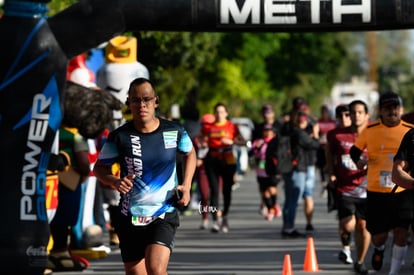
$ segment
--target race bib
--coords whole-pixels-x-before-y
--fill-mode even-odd
[[[265,170],[265,166],[266,162],[265,160],[260,160],[259,163],[259,168]]]
[[[391,179],[391,172],[389,171],[380,171],[380,186],[382,187],[389,188],[393,188],[394,186],[394,184]]]
[[[143,226],[147,225],[151,223],[157,219],[160,218],[160,219],[164,219],[165,215],[165,213],[159,216],[152,216],[148,217],[134,216],[131,217],[131,221],[132,225],[137,226]]]

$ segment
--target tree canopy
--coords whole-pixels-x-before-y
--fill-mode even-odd
[[[259,109],[264,104],[272,104],[279,115],[288,110],[292,98],[299,95],[306,98],[313,110],[319,110],[319,106],[329,94],[334,83],[340,81],[347,81],[353,76],[368,76],[369,60],[364,32],[310,33],[251,33],[245,32],[233,33],[173,32],[154,32],[129,30],[128,34],[138,38],[138,60],[148,67],[152,79],[156,85],[157,92],[162,100],[161,111],[168,116],[171,104],[178,103],[186,113],[211,113],[216,102],[223,102],[228,105],[232,116],[246,116],[259,120]],[[412,104],[411,89],[414,80],[411,74],[411,60],[408,55],[409,36],[407,31],[377,32],[376,52],[379,92],[392,89],[398,92]],[[48,4],[52,15],[77,1],[75,0],[53,0]]]

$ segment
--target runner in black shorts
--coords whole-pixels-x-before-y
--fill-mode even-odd
[[[407,220],[410,210],[406,211],[399,208],[393,208],[393,204],[404,209],[409,195],[406,198],[407,190],[395,184],[392,179],[393,161],[396,154],[405,134],[412,129],[414,125],[408,123],[401,120],[401,116],[403,109],[401,98],[395,92],[388,92],[381,95],[379,101],[379,115],[380,119],[372,123],[360,134],[351,150],[351,157],[358,168],[368,167],[367,174],[367,198],[368,202],[367,215],[367,227],[371,233],[374,250],[371,262],[372,267],[377,271],[382,268],[383,262],[385,244],[391,229],[393,234],[393,243],[391,257],[391,262],[389,274],[393,275],[398,273],[404,260],[407,249],[407,239],[408,235],[407,224]],[[361,152],[366,149],[368,153],[368,158],[361,158]]]
[[[368,206],[368,210],[370,214],[367,219],[368,223],[368,230],[373,234],[378,234],[382,232],[387,232],[397,227],[408,231],[413,219],[413,196],[411,191],[406,190],[402,192],[391,194],[385,194],[373,192],[369,192],[369,197],[372,198],[369,202]],[[390,219],[386,219],[386,217],[391,217]]]
[[[150,81],[143,78],[139,78],[132,81],[129,88],[127,104],[131,111],[133,119],[111,132],[100,153],[94,168],[95,175],[102,183],[120,192],[121,196],[117,218],[114,225],[120,241],[120,248],[126,274],[166,274],[171,252],[174,245],[174,236],[179,223],[179,219],[175,206],[185,206],[189,204],[191,185],[196,165],[196,154],[187,131],[178,123],[159,118],[155,114],[155,110],[158,106],[159,100]],[[178,152],[182,155],[184,164],[182,177],[182,182],[178,182],[176,163]],[[120,178],[113,175],[111,167],[115,163],[120,163]]]
[[[414,207],[414,167],[414,130],[412,129],[405,134],[394,159],[392,174],[392,179],[394,183],[404,188],[411,194],[405,199],[407,207],[406,211],[398,211],[405,214],[405,219],[411,218],[411,228],[414,229],[414,209],[408,210],[409,206]],[[396,201],[400,201],[399,199]]]
[[[327,137],[326,155],[327,159],[327,168],[329,176],[329,186],[337,196],[332,196],[338,198],[336,204],[338,212],[339,224],[339,234],[342,244],[342,248],[338,255],[339,260],[346,264],[350,264],[354,263],[354,269],[357,274],[367,274],[368,270],[365,264],[365,258],[369,248],[370,240],[370,235],[366,227],[366,207],[367,203],[366,180],[366,170],[358,169],[350,157],[350,149],[358,136],[367,126],[369,117],[368,108],[365,102],[358,100],[354,100],[348,105],[340,105],[336,107],[335,113],[338,123],[338,127],[328,132]],[[355,236],[356,261],[354,261],[351,255],[351,238],[353,231]]]
[[[267,220],[271,221],[275,217],[281,217],[281,209],[277,203],[277,199],[278,189],[277,190],[278,180],[276,175],[272,175],[266,171],[266,162],[271,160],[266,160],[266,154],[268,147],[269,142],[274,138],[276,134],[275,129],[273,124],[265,124],[261,126],[262,130],[262,135],[259,137],[253,140],[251,152],[254,157],[256,164],[255,169],[257,181],[259,186],[259,190],[261,198],[261,213],[265,218]],[[271,171],[272,173],[275,171]]]
[[[132,217],[130,216],[121,216],[119,220],[120,225],[117,225],[120,242],[121,254],[123,261],[126,262],[139,261],[145,257],[145,249],[147,245],[154,244],[159,244],[168,247],[172,253],[174,245],[174,240],[176,229],[179,225],[179,217],[177,211],[170,213],[166,213],[164,219],[158,219],[146,226],[136,226],[131,223]]]
[[[365,220],[366,218],[366,210],[367,204],[366,199],[361,198],[343,197],[339,197],[338,200],[338,218],[341,219],[354,215],[357,219],[361,219]]]

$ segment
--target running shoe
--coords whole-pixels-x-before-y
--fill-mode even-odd
[[[291,238],[298,238],[305,237],[306,235],[302,233],[301,234],[298,230],[294,229],[290,231],[284,230],[283,229],[281,233],[282,237]]]
[[[260,206],[260,208],[259,212],[262,216],[266,217],[267,213],[268,215],[268,210],[266,206],[265,206],[263,202]]]
[[[378,250],[376,247],[372,256],[371,264],[374,270],[379,271],[382,267],[383,264],[384,250]]]
[[[228,221],[227,217],[223,217],[221,227],[221,231],[224,233],[228,233],[229,230],[228,225]]]
[[[239,182],[235,182],[232,186],[232,191],[234,191],[240,188],[240,186],[241,186]]]
[[[312,224],[307,224],[305,229],[307,233],[308,232],[309,233],[314,231],[314,228]]]
[[[269,212],[265,217],[266,220],[268,221],[272,221],[274,219],[275,213],[274,215],[273,211],[269,211]]]
[[[364,275],[368,274],[368,271],[367,266],[366,268],[364,261],[363,263],[359,263],[357,261],[354,265],[354,270],[356,273],[357,274]]]
[[[275,210],[275,217],[280,217],[282,216],[282,212],[280,207],[277,203],[274,208]]]
[[[220,230],[220,226],[218,222],[216,220],[215,222],[214,220],[213,225],[211,229],[211,232],[216,233],[218,233]]]
[[[204,230],[208,228],[208,219],[204,220],[202,220],[202,222],[199,228],[202,230]]]
[[[344,263],[345,264],[351,264],[353,263],[353,259],[352,259],[350,250],[344,249],[343,249],[339,252],[338,257],[338,259]]]

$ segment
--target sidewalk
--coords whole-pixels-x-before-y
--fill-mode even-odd
[[[266,221],[259,213],[259,199],[257,183],[253,172],[248,172],[240,182],[240,187],[233,192],[233,201],[229,216],[229,233],[212,233],[208,230],[199,230],[201,219],[198,209],[193,209],[188,213],[181,215],[181,224],[177,231],[175,248],[171,257],[168,274],[175,275],[193,274],[252,275],[282,274],[284,257],[286,253],[290,255],[293,273],[297,275],[310,273],[303,271],[308,238],[290,239],[282,238],[280,234],[282,222],[280,217],[272,221]],[[326,199],[320,196],[320,184],[316,182],[315,195],[315,207],[314,222],[315,231],[313,235],[315,253],[320,271],[312,273],[321,274],[354,274],[352,265],[344,265],[336,258],[340,248],[340,242],[337,231],[336,213],[327,213],[326,206]],[[65,275],[82,274],[119,275],[124,274],[119,250],[113,250],[107,257],[97,260],[91,260],[91,266],[82,272],[65,272],[53,273]],[[400,275],[414,274],[414,268],[411,267],[411,263],[414,258],[414,249],[410,245],[406,259],[406,265],[402,268]],[[381,272],[370,270],[369,274],[386,275],[389,269],[391,248],[388,242],[385,255],[383,268]],[[305,223],[303,212],[303,203],[298,206],[297,221],[297,228],[304,233]],[[280,183],[278,201],[283,206],[283,183]],[[367,267],[371,269],[370,262],[372,249],[370,249],[366,260]]]

